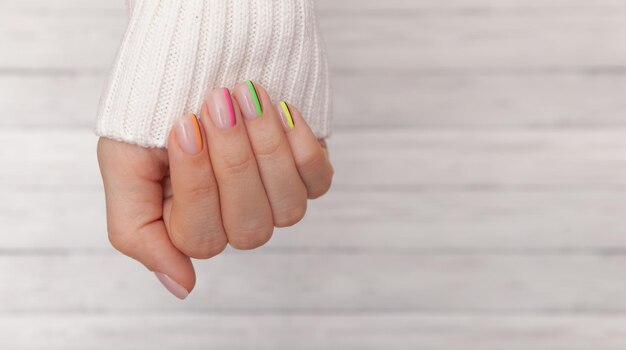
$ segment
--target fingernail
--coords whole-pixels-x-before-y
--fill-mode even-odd
[[[232,98],[230,92],[226,87],[212,91],[208,99],[207,104],[212,119],[214,123],[218,128],[224,129],[233,128],[236,124],[236,120]]]
[[[281,116],[282,124],[286,131],[288,131],[294,128],[295,126],[291,111],[290,110],[288,105],[285,101],[281,101],[279,104],[280,106],[279,111]]]
[[[183,287],[177,283],[167,275],[161,273],[155,272],[155,275],[167,290],[176,297],[182,300],[186,299],[189,295],[189,292]]]
[[[240,105],[243,116],[248,120],[255,119],[261,117],[263,113],[262,108],[255,85],[252,81],[247,81],[246,83],[238,86],[235,94]]]
[[[182,148],[184,152],[190,155],[195,155],[201,152],[203,148],[202,136],[199,123],[196,116],[193,113],[180,118],[176,125],[176,135],[178,139],[180,147]]]

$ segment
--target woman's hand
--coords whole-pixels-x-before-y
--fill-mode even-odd
[[[252,249],[260,247],[270,240],[274,227],[287,227],[298,223],[306,214],[307,200],[317,198],[328,192],[332,181],[333,171],[324,143],[317,140],[297,109],[282,102],[274,105],[264,89],[249,82],[237,85],[232,96],[228,89],[216,89],[209,93],[198,119],[192,115],[182,117],[171,131],[167,149],[148,149],[102,138],[99,143],[98,154],[106,194],[109,237],[115,248],[142,263],[158,277],[168,290],[181,299],[186,298],[195,285],[195,273],[190,258],[208,259],[222,252],[228,244],[237,249]]]

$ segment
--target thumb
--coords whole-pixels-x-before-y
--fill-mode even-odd
[[[162,181],[166,174],[168,164],[166,151],[159,149],[147,149],[137,146],[102,138],[98,145],[98,157],[105,190],[109,238],[113,246],[122,253],[140,262],[156,275],[161,282],[172,294],[181,299],[185,299],[195,286],[196,278],[194,269],[190,259],[176,248],[170,240],[163,219],[163,192]]]

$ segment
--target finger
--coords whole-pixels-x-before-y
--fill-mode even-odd
[[[171,242],[162,219],[163,205],[163,195],[161,183],[167,167],[167,158],[163,150],[151,150],[102,138],[98,145],[98,156],[105,189],[109,238],[115,248],[126,255],[139,261],[155,274],[168,290],[178,298],[185,299],[195,286],[195,272],[189,257],[180,252]]]
[[[166,222],[171,241],[179,250],[190,257],[200,259],[207,259],[219,254],[224,250],[228,242],[222,225],[219,194],[207,148],[204,141],[203,131],[195,115],[191,114],[183,117],[176,123],[169,137],[168,148],[172,194],[171,212]]]
[[[237,105],[233,103],[229,90],[223,88],[211,91],[202,109],[201,120],[207,135],[208,148],[215,176],[217,180],[221,205],[222,221],[229,243],[237,249],[253,249],[263,245],[270,239],[273,231],[272,212],[259,173],[254,155]]]
[[[289,143],[281,125],[280,118],[267,93],[262,87],[249,81],[237,86],[234,90],[234,96],[244,118],[248,135],[257,163],[263,184],[269,200],[272,211],[275,227],[285,227],[295,225],[305,216],[307,205],[307,190],[298,173]]]
[[[305,184],[308,192],[308,198],[313,199],[318,198],[327,193],[331,186],[334,173],[333,168],[326,151],[317,139],[297,108],[290,105],[282,100],[276,107],[280,114],[282,122],[294,156],[295,162],[301,177]]]

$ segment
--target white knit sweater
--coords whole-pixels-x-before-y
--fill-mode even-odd
[[[314,0],[127,0],[130,14],[129,23],[107,86],[101,99],[96,130],[98,135],[147,147],[165,147],[170,128],[176,118],[190,112],[198,113],[207,90],[216,87],[231,87],[236,83],[250,79],[263,85],[275,100],[284,99],[299,108],[319,138],[329,136],[330,100],[327,60],[315,20]]]

